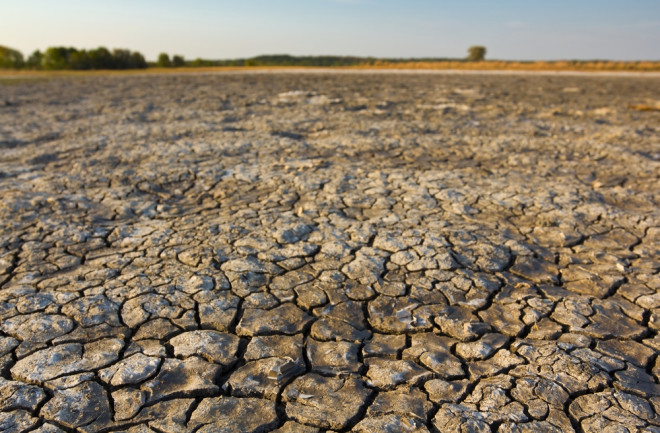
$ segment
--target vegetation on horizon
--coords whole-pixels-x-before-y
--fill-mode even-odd
[[[143,69],[148,66],[144,57],[141,53],[123,49],[115,49],[111,51],[104,47],[88,50],[81,50],[71,47],[50,47],[43,52],[36,50],[25,60],[21,52],[0,45],[0,67],[5,68],[22,69],[20,68],[51,70],[90,70]]]
[[[248,58],[225,60],[212,60],[199,58],[187,62],[181,54],[170,57],[167,53],[161,53],[156,62],[147,63],[141,53],[122,49],[109,50],[102,47],[90,50],[80,50],[64,47],[50,47],[43,53],[37,50],[26,59],[19,51],[0,45],[0,69],[59,70],[98,70],[143,69],[149,67],[169,68],[178,67],[200,68],[209,67],[336,67],[366,69],[446,69],[473,70],[547,70],[558,71],[563,70],[586,71],[660,71],[660,61],[563,60],[559,61],[515,61],[485,60],[486,46],[473,46],[468,49],[468,56],[463,59],[437,58],[386,58],[343,56],[295,56],[283,54],[277,55],[264,55]]]
[[[486,51],[487,53],[486,47],[482,46],[472,46],[468,48],[468,55],[467,60],[472,61],[482,61],[485,59]]]

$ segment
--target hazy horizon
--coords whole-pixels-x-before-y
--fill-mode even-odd
[[[35,50],[55,46],[125,48],[141,52],[151,61],[161,52],[182,55],[186,58],[229,59],[276,54],[305,55],[326,55],[401,58],[439,57],[462,58],[471,44],[487,46],[487,59],[518,60],[660,60],[660,2],[653,0],[631,0],[626,4],[613,0],[556,1],[552,4],[532,4],[518,0],[505,0],[495,5],[485,0],[456,3],[444,1],[418,0],[401,1],[391,0],[282,0],[278,2],[263,0],[247,0],[238,4],[224,0],[190,0],[184,4],[171,0],[121,0],[93,4],[79,0],[65,0],[56,3],[43,0],[25,0],[13,3],[0,1],[0,13],[7,18],[0,29],[0,44],[20,50],[26,57]]]

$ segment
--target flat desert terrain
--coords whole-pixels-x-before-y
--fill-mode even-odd
[[[0,430],[6,432],[244,433],[249,432],[660,432],[660,110],[660,77],[568,74],[310,73],[297,72],[65,77],[34,79],[5,79],[0,82]]]

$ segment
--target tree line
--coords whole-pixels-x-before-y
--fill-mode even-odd
[[[141,69],[149,67],[142,53],[125,49],[117,49],[109,50],[104,47],[87,50],[81,50],[71,47],[49,47],[43,52],[36,50],[26,59],[19,51],[6,47],[0,46],[0,68],[58,70],[81,70],[104,69]]]
[[[109,50],[104,47],[87,50],[81,50],[71,47],[51,47],[42,52],[38,50],[32,53],[29,57],[25,58],[21,52],[4,46],[0,46],[0,68],[58,70],[136,69],[143,69],[151,66],[162,67],[172,67],[237,66],[265,66],[338,67],[361,66],[417,62],[440,62],[458,59],[438,58],[384,58],[345,56],[313,56],[265,55],[248,58],[225,60],[213,60],[198,58],[191,61],[186,61],[183,56],[161,53],[155,63],[148,63],[140,52],[123,49],[117,49]],[[486,53],[486,48],[481,46],[473,46],[468,49],[468,57],[463,61],[483,61]]]

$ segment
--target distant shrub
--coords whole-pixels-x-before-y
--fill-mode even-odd
[[[482,46],[472,46],[468,48],[468,53],[467,60],[472,61],[482,61],[485,59],[486,51],[487,53],[486,47]]]
[[[0,68],[20,68],[24,66],[24,60],[23,55],[20,51],[9,48],[4,46],[0,46]]]
[[[115,67],[117,69],[141,69],[147,67],[147,63],[144,57],[141,53],[137,52],[132,52],[128,50],[124,49],[114,49],[112,55],[114,59]]]
[[[160,67],[170,67],[171,63],[169,55],[166,53],[160,53],[157,60],[157,66]]]
[[[179,55],[174,55],[172,58],[172,66],[176,67],[180,67],[185,66],[185,61],[183,56]]]
[[[33,69],[37,69],[41,67],[41,65],[43,58],[43,54],[40,50],[35,50],[28,58],[26,62],[26,66]]]

